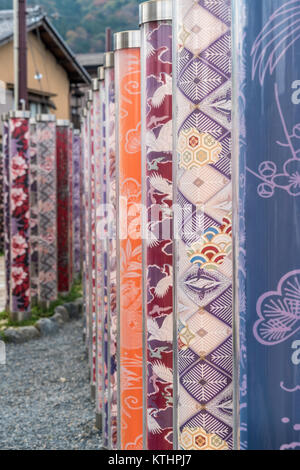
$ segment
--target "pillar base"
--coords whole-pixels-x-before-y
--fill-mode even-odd
[[[102,432],[102,414],[100,413],[96,413],[96,423],[95,425],[97,429],[101,432]]]
[[[94,401],[96,397],[96,389],[95,385],[91,385],[91,399]]]
[[[29,320],[31,317],[31,312],[10,312],[9,315],[10,320],[13,322],[21,322]]]
[[[40,301],[40,305],[42,309],[46,310],[49,309],[49,308],[51,304],[51,302],[47,301]]]

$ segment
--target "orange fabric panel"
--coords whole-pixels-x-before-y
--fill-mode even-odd
[[[117,114],[119,133],[119,219],[120,290],[119,294],[120,318],[120,387],[121,431],[120,439],[122,450],[143,450],[143,406],[142,341],[142,251],[141,228],[141,111],[140,66],[140,48],[117,51],[115,55],[117,100]]]

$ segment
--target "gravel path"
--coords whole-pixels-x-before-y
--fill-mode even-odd
[[[82,335],[82,321],[67,323],[56,336],[37,340],[21,345],[7,345],[7,366],[0,366],[0,450],[8,450],[34,449],[61,450],[77,449],[84,450],[96,450],[101,448],[101,441],[98,431],[94,428],[95,418],[94,407],[90,399],[90,388],[88,378],[88,369]]]

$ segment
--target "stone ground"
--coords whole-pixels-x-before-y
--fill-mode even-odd
[[[20,345],[6,344],[6,366],[0,366],[0,450],[69,450],[73,449],[84,450],[96,450],[101,448],[101,439],[99,433],[94,426],[95,420],[95,410],[90,398],[90,390],[85,347],[82,338],[82,320],[65,324],[56,336],[36,340]]]
[[[5,309],[6,298],[5,285],[5,261],[4,256],[1,256],[0,259],[0,312],[4,311]]]

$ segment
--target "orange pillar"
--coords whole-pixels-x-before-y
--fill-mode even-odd
[[[140,132],[141,128],[140,49],[140,31],[128,31],[115,34],[115,58],[117,119],[118,141],[117,145],[118,193],[119,214],[118,227],[118,238],[117,242],[119,267],[118,271],[119,279],[118,305],[119,309],[119,362],[120,366],[118,375],[119,381],[119,448],[123,450],[142,450],[143,444],[143,385],[142,314],[142,251],[141,228],[141,149]]]

